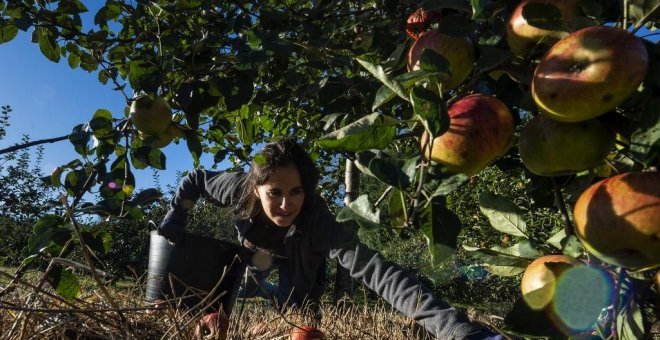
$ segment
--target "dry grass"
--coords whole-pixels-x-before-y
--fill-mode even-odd
[[[194,339],[196,328],[202,313],[178,308],[158,308],[143,304],[143,287],[139,282],[120,288],[107,287],[114,301],[109,301],[92,285],[84,289],[85,294],[74,301],[67,301],[53,293],[46,283],[39,289],[36,277],[28,280],[15,280],[10,289],[6,290],[9,281],[17,278],[0,269],[0,339],[165,339]],[[355,306],[345,302],[338,305],[325,304],[321,305],[322,319],[318,327],[331,339],[429,339],[428,335],[402,315],[384,304],[372,306]],[[314,324],[314,320],[298,309],[281,314],[262,300],[249,300],[245,302],[239,299],[231,317],[229,339],[287,339],[291,330],[297,326]]]

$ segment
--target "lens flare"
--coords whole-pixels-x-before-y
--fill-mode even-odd
[[[612,282],[608,275],[601,269],[585,266],[580,266],[568,270],[560,276],[553,299],[554,313],[564,325],[574,331],[582,331],[590,329],[598,319],[604,309],[611,304],[614,291]]]

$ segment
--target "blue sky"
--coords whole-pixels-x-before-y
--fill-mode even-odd
[[[57,64],[48,60],[40,53],[39,46],[30,42],[30,35],[21,31],[15,39],[0,46],[0,105],[10,105],[14,111],[10,114],[10,125],[6,138],[0,141],[0,148],[4,148],[20,142],[23,135],[27,133],[32,141],[68,135],[74,126],[89,121],[96,110],[101,108],[109,110],[117,118],[124,117],[125,99],[121,93],[112,90],[112,84],[104,85],[97,80],[97,72],[89,73],[80,69],[71,70],[64,59]],[[162,186],[175,181],[176,172],[188,170],[194,166],[184,141],[178,145],[173,144],[163,149],[167,157],[167,169],[159,173]],[[42,167],[44,174],[48,174],[56,167],[78,157],[69,141],[63,141],[45,145],[45,155]],[[152,178],[153,170],[148,169],[135,171],[138,187],[150,187],[154,185]],[[211,162],[210,157],[204,157],[201,162],[210,168]]]

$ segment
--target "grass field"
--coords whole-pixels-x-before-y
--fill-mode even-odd
[[[15,269],[0,268],[0,321],[1,339],[127,339],[195,339],[195,331],[204,312],[171,307],[158,309],[152,305],[147,305],[143,300],[143,286],[140,279],[133,281],[124,281],[105,286],[105,293],[89,276],[81,280],[83,295],[68,302],[52,292],[52,288],[46,283],[39,288],[40,272],[28,272],[19,280],[14,280],[10,290],[5,290],[14,278]],[[356,305],[347,300],[339,304],[323,303],[321,307],[322,317],[319,324],[302,310],[291,310],[281,314],[264,300],[256,299],[243,300],[239,298],[230,319],[229,339],[287,339],[294,328],[314,324],[325,333],[328,339],[429,339],[428,335],[413,322],[382,302],[365,305]]]

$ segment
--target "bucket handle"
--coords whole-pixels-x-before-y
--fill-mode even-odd
[[[152,220],[149,220],[147,223],[150,231],[153,230],[157,230],[158,228],[157,224]]]

